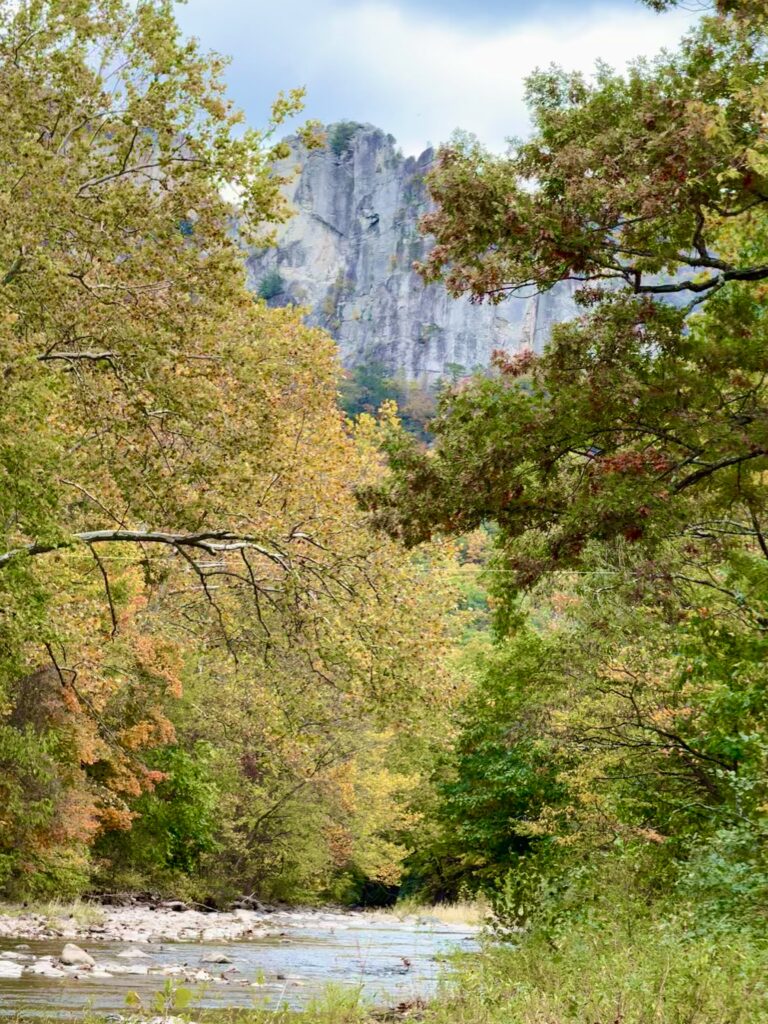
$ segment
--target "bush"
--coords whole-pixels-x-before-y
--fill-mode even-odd
[[[726,930],[733,931],[764,933],[768,914],[768,859],[765,833],[754,828],[743,826],[720,830],[706,842],[694,849],[687,863],[682,866],[676,890],[681,903],[696,908],[692,927],[709,934]]]
[[[97,854],[109,860],[113,870],[122,871],[128,869],[142,873],[147,880],[156,881],[169,874],[192,874],[199,868],[202,856],[215,849],[219,823],[217,819],[219,792],[210,775],[211,752],[207,744],[200,742],[190,753],[176,746],[156,751],[149,759],[153,768],[166,773],[166,779],[158,784],[153,792],[145,793],[137,800],[133,809],[138,815],[130,831],[106,833],[97,843]]]
[[[277,268],[272,268],[262,279],[257,290],[259,297],[268,301],[284,292],[285,288],[285,282]]]
[[[569,929],[555,941],[540,932],[530,933],[515,946],[488,947],[483,956],[469,960],[446,997],[429,1007],[423,1018],[425,1024],[536,1024],[680,1024],[751,1024],[768,1019],[768,988],[765,981],[768,956],[765,946],[737,934],[723,942],[722,937],[692,935],[676,921],[638,913],[638,906],[623,907],[615,903],[600,916]]]

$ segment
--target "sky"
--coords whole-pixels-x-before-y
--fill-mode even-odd
[[[230,92],[253,126],[261,126],[275,93],[300,85],[308,88],[305,115],[327,124],[341,120],[368,122],[394,135],[407,156],[445,141],[456,127],[473,133],[494,150],[502,151],[509,136],[525,136],[529,126],[524,100],[524,78],[533,70],[553,64],[590,73],[599,57],[619,69],[636,56],[652,56],[665,47],[672,48],[698,16],[681,8],[659,15],[631,0],[334,0],[188,0],[177,12],[186,33],[199,37],[204,47],[232,57],[228,73]]]

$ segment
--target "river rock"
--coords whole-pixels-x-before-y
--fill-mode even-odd
[[[25,960],[30,959],[29,954],[19,953],[15,951],[4,951],[0,953],[0,960]]]
[[[60,968],[55,967],[50,961],[42,960],[27,966],[23,968],[23,973],[36,975],[53,978],[61,978],[66,977],[66,972]]]
[[[116,955],[120,958],[132,959],[143,958],[147,958],[152,955],[139,947],[131,946]]]
[[[80,947],[73,943],[67,943],[64,948],[60,957],[61,962],[67,965],[83,966],[87,966],[91,967],[95,965],[95,961],[93,957]]]
[[[149,967],[145,964],[113,962],[109,961],[99,965],[102,969],[107,971],[111,974],[118,975],[146,975],[149,971]]]
[[[0,960],[0,978],[20,978],[24,970],[22,965],[8,960]]]
[[[185,912],[189,910],[189,907],[181,901],[177,900],[168,900],[160,903],[159,906],[161,909],[170,910],[176,912]]]
[[[203,964],[232,964],[233,960],[224,954],[220,953],[211,953],[200,959]]]

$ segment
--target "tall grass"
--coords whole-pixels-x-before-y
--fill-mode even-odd
[[[73,922],[79,927],[84,928],[95,925],[103,924],[105,920],[105,910],[97,904],[78,899],[65,901],[53,900],[41,902],[28,902],[23,905],[11,903],[1,905],[0,912],[3,916],[9,916],[37,914],[43,917],[49,927],[60,927]]]
[[[518,947],[488,947],[480,958],[466,962],[456,983],[429,1007],[423,1019],[430,1024],[760,1024],[768,1021],[768,947],[740,935],[690,936],[683,928],[667,922],[630,921],[584,923],[555,941],[541,936],[527,936]]]
[[[415,917],[447,924],[464,925],[481,925],[485,923],[488,917],[490,909],[487,903],[481,899],[456,901],[451,903],[425,904],[406,899],[400,901],[389,911],[402,920],[407,917]]]

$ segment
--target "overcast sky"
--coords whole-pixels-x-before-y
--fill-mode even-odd
[[[308,89],[307,115],[327,123],[340,120],[368,121],[394,135],[407,155],[445,140],[456,127],[471,131],[492,148],[502,149],[507,135],[524,135],[528,126],[523,99],[523,80],[530,71],[553,63],[590,72],[599,57],[620,68],[633,56],[650,55],[675,44],[696,16],[680,9],[659,16],[632,0],[355,0],[190,0],[177,11],[186,32],[198,36],[205,47],[233,57],[228,76],[232,95],[257,127],[277,91],[303,84]]]

